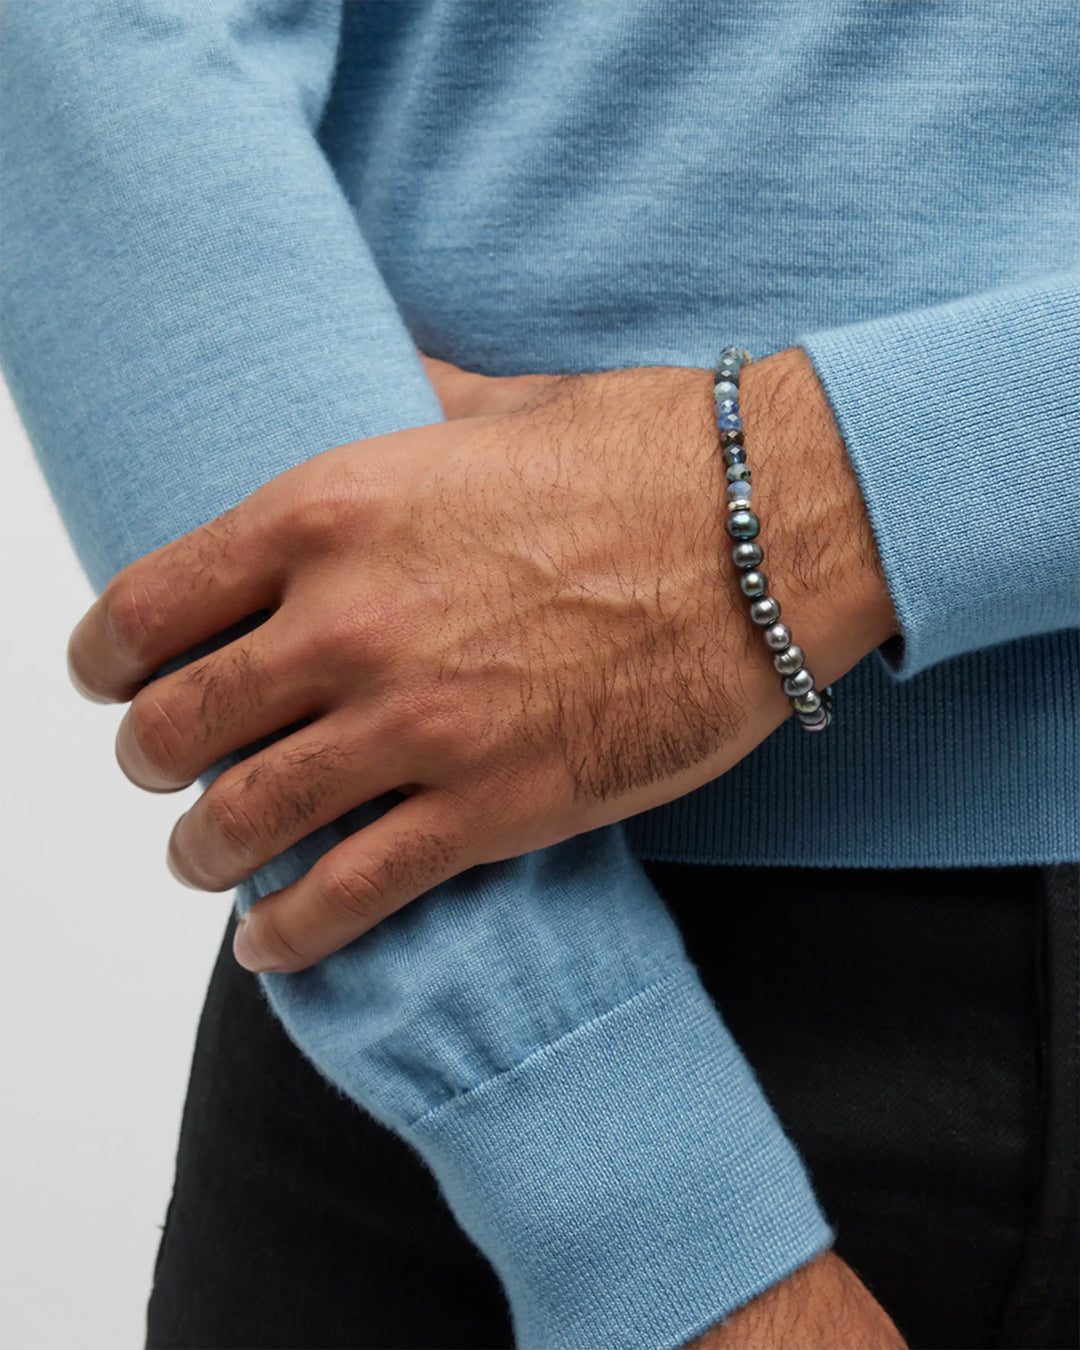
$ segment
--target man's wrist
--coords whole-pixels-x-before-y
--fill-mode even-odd
[[[741,373],[740,398],[749,463],[753,474],[755,510],[761,518],[770,590],[781,601],[783,616],[822,686],[838,678],[898,630],[898,623],[862,493],[825,393],[806,353],[796,346],[749,364]],[[761,660],[768,663],[769,653],[762,648]]]

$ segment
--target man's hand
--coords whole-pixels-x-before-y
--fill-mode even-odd
[[[904,1350],[906,1343],[894,1323],[851,1268],[830,1250],[819,1255],[686,1345],[685,1350]]]
[[[359,804],[396,791],[399,803],[323,856],[302,879],[259,900],[237,932],[236,957],[249,969],[301,970],[357,937],[397,908],[468,867],[533,851],[680,797],[723,773],[778,727],[790,708],[739,590],[724,526],[726,486],[712,410],[710,371],[655,366],[583,375],[488,379],[427,362],[450,421],[337,446],[275,477],[222,516],[121,569],[76,626],[69,644],[70,677],[87,697],[132,702],[117,735],[117,759],[130,780],[151,791],[179,790],[222,757],[297,722],[300,727],[220,774],[172,831],[169,865],[198,889],[226,891],[304,836]],[[893,631],[895,620],[861,497],[826,400],[804,352],[793,348],[745,368],[740,393],[770,585],[822,685],[836,679]],[[175,672],[151,679],[160,664],[263,608],[273,612],[259,627]]]

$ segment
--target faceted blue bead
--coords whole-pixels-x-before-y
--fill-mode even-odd
[[[747,481],[751,480],[751,471],[749,466],[744,463],[735,463],[728,467],[726,473],[728,482]]]
[[[733,501],[750,502],[752,491],[750,484],[741,481],[732,483],[727,490],[727,496],[729,501]]]
[[[744,448],[740,446],[725,446],[722,452],[724,464],[729,467],[735,464],[746,463],[746,453]]]
[[[714,401],[718,403],[726,399],[737,400],[739,395],[738,386],[727,380],[719,380],[714,386]]]
[[[715,402],[714,407],[718,416],[728,413],[739,413],[739,405],[737,399],[723,399]]]
[[[722,429],[742,429],[742,423],[741,418],[737,412],[724,412],[718,419],[718,426]]]

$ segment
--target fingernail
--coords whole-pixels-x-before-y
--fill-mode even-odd
[[[276,970],[280,968],[260,957],[252,940],[251,929],[246,915],[239,919],[234,936],[233,947],[234,957],[242,967],[254,973]]]

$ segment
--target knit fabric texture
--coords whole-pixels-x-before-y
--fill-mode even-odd
[[[491,376],[667,364],[709,368],[720,346],[737,342],[759,357],[797,343],[807,349],[829,397],[864,492],[903,631],[839,682],[836,724],[815,738],[786,723],[730,773],[674,803],[522,858],[469,870],[307,972],[259,977],[290,1037],[332,1083],[412,1142],[434,1171],[458,1219],[499,1271],[525,1348],[675,1347],[806,1260],[832,1239],[804,1167],[700,983],[640,860],[886,867],[1056,862],[1080,857],[1076,780],[1080,417],[1075,396],[1077,147],[1075,6],[1040,0],[1017,6],[782,0],[756,5],[691,0],[381,3],[275,0],[12,0],[5,6],[2,87],[3,370],[73,545],[95,591],[126,563],[217,516],[274,475],[335,445],[442,419],[414,348]],[[389,803],[364,803],[261,869],[236,891],[239,910],[292,881]],[[239,635],[265,614],[169,661],[162,676]],[[262,747],[252,745],[202,774],[203,786]],[[726,891],[717,871],[717,904],[754,902]]]

